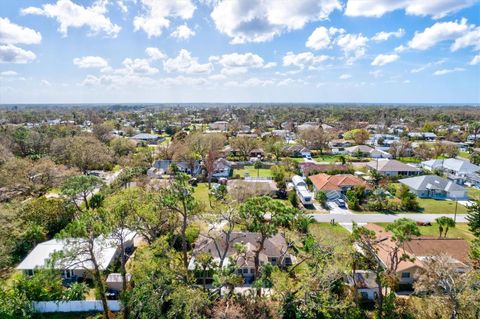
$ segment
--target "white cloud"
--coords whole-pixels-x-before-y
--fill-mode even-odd
[[[230,68],[242,67],[257,68],[263,67],[264,63],[263,58],[256,54],[248,52],[248,53],[241,54],[239,53],[225,54],[219,57],[212,57],[213,60],[217,60],[219,64],[225,67]]]
[[[443,69],[435,71],[433,74],[437,76],[444,75],[455,72],[461,72],[466,70],[464,68],[460,68],[456,67],[458,68],[448,69]]]
[[[8,71],[2,71],[0,74],[2,76],[17,76],[18,74],[17,72],[10,70]]]
[[[177,57],[173,58],[170,58],[163,62],[164,67],[165,71],[169,72],[177,72],[190,74],[191,73],[208,73],[212,71],[213,67],[211,63],[202,64],[198,63],[198,58],[192,57],[190,52],[184,49],[181,49]]]
[[[480,64],[480,55],[476,55],[470,62],[469,64],[471,65],[475,65]]]
[[[148,55],[151,60],[162,60],[167,58],[167,55],[157,48],[153,47],[149,47],[145,49],[145,53]]]
[[[51,87],[52,85],[49,81],[44,79],[45,80],[41,80],[40,84],[47,87]]]
[[[120,31],[121,27],[112,23],[108,16],[106,15],[108,11],[107,9],[108,1],[96,0],[91,6],[87,7],[77,4],[69,0],[60,0],[54,4],[44,4],[41,8],[35,7],[29,7],[21,10],[21,14],[32,14],[45,16],[51,18],[55,18],[60,25],[58,30],[65,36],[66,36],[70,27],[77,28],[86,27],[90,28],[91,34],[98,34],[103,33],[112,37],[116,37]]]
[[[296,66],[300,68],[300,69],[304,69],[305,67],[314,68],[323,62],[329,59],[330,57],[325,55],[321,55],[317,56],[310,52],[304,52],[296,54],[292,52],[288,52],[283,58],[283,66]]]
[[[152,79],[148,77],[134,74],[119,75],[111,74],[106,75],[102,75],[98,77],[93,75],[88,75],[80,84],[81,86],[92,87],[98,87],[100,86],[115,89],[113,88],[127,87],[131,88],[132,86],[141,87],[150,86],[155,84],[156,82]]]
[[[456,39],[454,43],[452,44],[451,49],[453,51],[471,46],[473,46],[475,50],[480,51],[480,27],[478,27],[470,26],[470,28],[468,32]]]
[[[330,47],[332,40],[331,38],[337,33],[343,34],[346,31],[343,29],[339,29],[332,27],[328,29],[322,26],[315,29],[309,37],[306,43],[306,47],[316,50],[324,49]]]
[[[368,73],[373,76],[375,78],[379,78],[383,76],[383,72],[380,70],[374,70],[376,71],[372,71]]]
[[[473,25],[468,25],[466,19],[462,19],[459,24],[457,21],[451,22],[442,22],[436,23],[430,27],[426,28],[423,32],[417,32],[408,44],[411,49],[426,50],[441,42],[449,40],[455,40],[451,47],[452,52],[468,46],[474,46],[476,50],[480,50],[480,28]]]
[[[266,63],[263,67],[264,69],[268,69],[273,68],[277,66],[277,63],[275,62],[270,62]]]
[[[36,59],[36,55],[32,52],[15,46],[11,44],[5,45],[0,45],[0,63],[7,63],[24,64],[32,61]]]
[[[103,58],[98,56],[84,56],[86,57],[76,58],[73,59],[73,63],[79,67],[80,68],[104,68],[108,66],[108,62]]]
[[[140,15],[134,17],[133,23],[135,31],[142,30],[147,34],[149,38],[153,37],[157,37],[161,35],[164,28],[169,28],[172,18],[177,18],[187,20],[191,18],[196,8],[191,0],[165,0],[161,1],[155,0],[139,0],[144,10],[144,14]]]
[[[339,47],[344,51],[345,56],[347,59],[346,63],[350,65],[351,64],[358,59],[364,56],[366,51],[366,45],[369,39],[361,34],[346,34],[340,36],[336,42]]]
[[[407,50],[408,48],[403,45],[401,45],[397,47],[393,50],[397,53],[401,53]]]
[[[377,42],[386,41],[391,37],[394,37],[399,38],[405,35],[405,30],[401,28],[400,27],[397,31],[393,32],[384,32],[384,31],[376,33],[371,39],[372,40]]]
[[[416,68],[410,70],[410,73],[418,73],[423,71],[430,65],[427,65],[423,66]]]
[[[284,86],[301,85],[307,85],[308,83],[308,82],[298,79],[296,79],[288,78],[278,82],[277,85],[278,86]]]
[[[252,42],[263,42],[268,41],[284,32],[301,29],[305,24],[309,22],[327,19],[334,10],[341,10],[341,3],[337,0],[260,0],[256,1],[236,0],[220,1],[214,3],[214,8],[211,15],[217,29],[231,38],[233,44]]]
[[[122,63],[125,67],[130,73],[149,75],[158,73],[159,71],[158,69],[150,66],[148,60],[144,59],[136,59],[126,58]]]
[[[222,68],[220,72],[221,72],[222,75],[235,75],[244,74],[248,72],[248,68],[244,67],[236,67],[232,68]]]
[[[5,44],[40,44],[42,37],[40,33],[32,29],[18,25],[13,23],[7,18],[0,18],[0,43]]]
[[[116,0],[118,1],[116,3],[118,7],[124,14],[128,13],[128,9],[127,5],[122,1],[124,0]]]
[[[345,11],[346,16],[355,16],[380,17],[386,13],[401,9],[405,10],[406,14],[420,16],[431,16],[436,19],[441,18],[449,14],[470,6],[474,4],[477,0],[361,0],[348,0]]]
[[[171,36],[180,39],[187,39],[194,36],[196,32],[189,28],[187,24],[184,24],[179,26],[171,33]]]
[[[386,54],[388,55],[383,54],[379,54],[372,62],[371,65],[374,66],[382,66],[393,62],[399,59],[399,56],[396,54]]]
[[[348,74],[343,74],[339,76],[339,79],[342,80],[346,80],[352,78],[352,75]]]

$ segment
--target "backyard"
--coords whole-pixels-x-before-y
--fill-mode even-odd
[[[256,170],[253,165],[248,165],[250,166],[246,166],[242,169],[234,169],[233,176],[238,175],[243,178],[244,176],[245,178],[245,173],[248,173],[248,176],[253,177],[272,177],[272,173],[270,169],[263,168]]]

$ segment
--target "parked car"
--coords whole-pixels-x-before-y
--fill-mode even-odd
[[[337,205],[341,208],[346,208],[346,205],[344,200],[342,199],[337,199],[336,201]]]

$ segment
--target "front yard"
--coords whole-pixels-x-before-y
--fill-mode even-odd
[[[467,223],[457,223],[455,228],[450,228],[447,234],[447,238],[462,238],[468,241],[474,240],[474,235],[469,231]],[[439,233],[438,224],[433,222],[431,226],[418,226],[422,236],[427,236],[438,237]],[[389,223],[374,223],[384,227]]]
[[[480,189],[469,187],[468,189],[467,187],[468,195],[471,199],[477,200],[480,200]]]
[[[418,198],[418,201],[423,210],[422,212],[426,214],[455,214],[455,208],[457,205],[457,214],[468,214],[467,208],[463,205],[458,202],[458,206],[455,201],[445,200],[426,199]]]

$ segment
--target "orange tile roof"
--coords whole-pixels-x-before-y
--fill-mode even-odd
[[[397,273],[415,267],[423,268],[423,263],[420,257],[428,257],[438,255],[442,253],[446,254],[456,260],[459,267],[465,267],[468,263],[468,244],[464,239],[456,238],[439,238],[435,237],[419,236],[405,243],[404,249],[400,249],[400,254],[406,253],[408,255],[414,258],[414,261],[401,261],[398,266]],[[392,233],[380,226],[375,224],[366,224],[366,228],[375,232],[377,240],[379,241],[377,245],[378,252],[378,256],[387,267],[390,263],[389,252],[392,251],[395,244],[391,239]]]
[[[323,190],[327,191],[336,190],[340,190],[344,187],[360,186],[364,186],[370,188],[369,184],[360,178],[350,174],[329,175],[327,174],[321,173],[316,175],[310,176],[309,178],[318,190]]]

